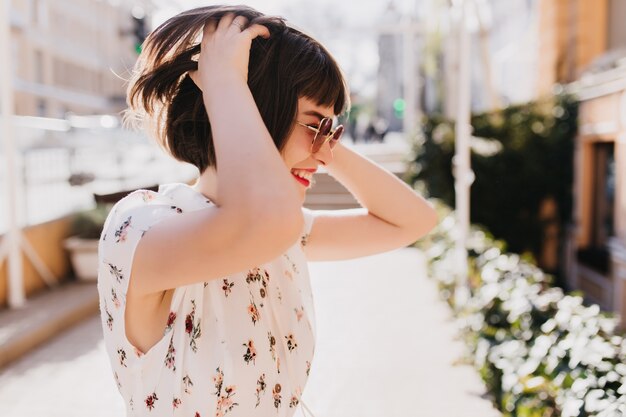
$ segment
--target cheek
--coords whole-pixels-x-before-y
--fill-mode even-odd
[[[302,161],[306,159],[310,156],[309,149],[310,151],[310,140],[305,136],[291,136],[287,142],[281,153],[286,164],[291,167]]]

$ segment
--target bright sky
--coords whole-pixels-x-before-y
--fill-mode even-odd
[[[374,27],[387,7],[388,0],[346,0],[341,2],[334,0],[248,0],[244,3],[266,14],[275,14],[285,17],[294,25],[314,36],[324,44],[335,57],[346,74],[352,90],[357,91],[364,96],[374,97],[376,90],[376,73],[378,66],[377,36]],[[163,7],[154,14],[153,19],[155,26],[182,10],[219,3],[196,0],[163,0]],[[398,9],[410,13],[415,10],[416,5],[425,4],[431,0],[394,0]],[[245,2],[242,1],[221,0],[219,4],[239,5]]]

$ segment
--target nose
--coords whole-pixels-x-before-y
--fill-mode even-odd
[[[332,150],[330,146],[330,141],[328,141],[323,145],[322,145],[318,151],[312,154],[318,160],[324,165],[327,165],[331,163],[333,158],[333,154]]]

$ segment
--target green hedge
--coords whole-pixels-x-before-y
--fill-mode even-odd
[[[498,112],[476,115],[470,118],[475,138],[471,156],[471,164],[476,178],[471,188],[471,222],[485,226],[496,236],[506,242],[509,250],[516,253],[528,253],[538,260],[542,251],[544,228],[554,221],[560,228],[559,242],[563,242],[565,227],[571,220],[572,206],[573,154],[574,137],[576,133],[578,105],[573,97],[566,95],[558,95],[528,104],[508,107]],[[454,123],[440,116],[432,115],[424,118],[421,131],[413,141],[413,160],[404,180],[431,197],[443,200],[448,206],[455,207],[454,180],[452,173],[452,158],[455,150]],[[558,207],[557,217],[540,220],[538,214],[542,201],[548,198],[554,199]],[[557,269],[549,271],[558,276],[562,275]]]
[[[440,223],[430,234],[414,245],[423,250],[427,258],[430,277],[436,280],[441,296],[455,309],[464,338],[473,353],[468,359],[479,371],[495,404],[504,416],[531,417],[564,416],[587,416],[612,417],[626,415],[626,343],[623,332],[616,331],[618,320],[614,315],[602,312],[597,305],[585,306],[580,292],[565,293],[559,288],[553,286],[553,276],[543,272],[527,258],[502,250],[506,245],[481,227],[472,226],[468,241],[469,262],[468,283],[471,297],[465,306],[454,306],[454,231],[457,226],[454,213],[441,200],[431,199],[440,214]]]

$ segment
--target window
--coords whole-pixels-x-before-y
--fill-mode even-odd
[[[11,42],[11,46],[12,62],[13,72],[12,76],[15,78],[22,77],[25,75],[21,73],[22,69],[21,56],[20,57],[21,47],[20,42],[13,40]]]
[[[30,0],[30,20],[33,26],[39,26],[40,29],[47,29],[49,26],[49,11],[48,5],[46,0]]]
[[[626,1],[622,0],[609,0],[608,25],[608,49],[612,50],[615,49],[626,48],[626,26],[623,24],[624,16],[626,16]]]
[[[41,117],[45,117],[47,113],[47,103],[45,99],[41,99],[41,98],[37,100],[37,116]]]
[[[36,50],[34,56],[34,60],[35,82],[43,85],[44,81],[44,68],[43,55],[41,51],[40,50]]]
[[[601,142],[593,145],[593,185],[591,219],[591,237],[589,247],[578,250],[578,257],[579,261],[605,274],[609,272],[609,252],[607,248],[608,238],[615,234],[614,226],[615,176],[616,171],[614,151],[614,142]]]
[[[40,0],[31,0],[31,19],[32,23],[36,25],[40,22],[40,18],[41,8]]]

